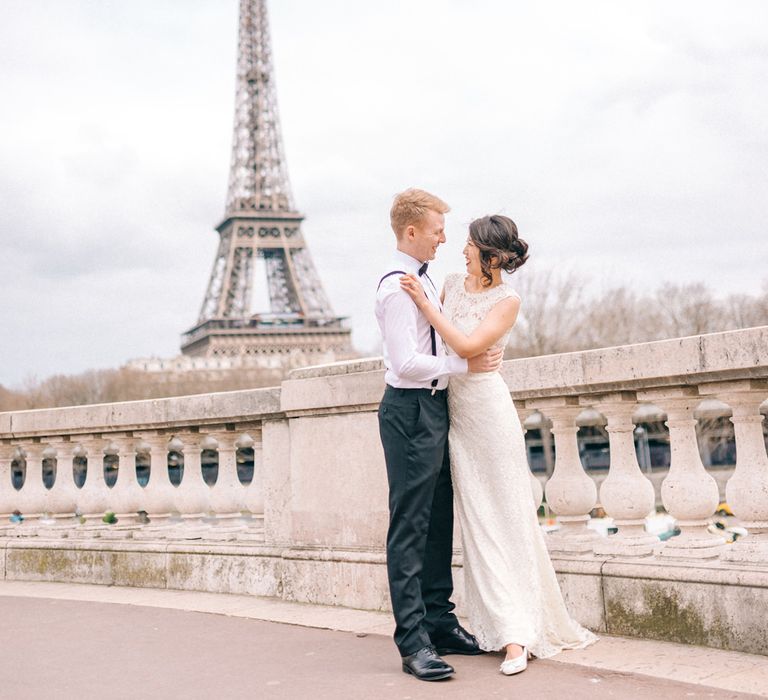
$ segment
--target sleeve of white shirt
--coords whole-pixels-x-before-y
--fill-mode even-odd
[[[388,295],[382,302],[383,306],[384,336],[387,340],[387,349],[392,371],[398,376],[415,381],[427,381],[451,374],[466,374],[468,370],[467,360],[454,355],[447,355],[439,357],[419,352],[417,333],[418,309],[406,292],[396,292]]]

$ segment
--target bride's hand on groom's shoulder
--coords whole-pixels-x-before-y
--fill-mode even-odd
[[[426,294],[420,281],[415,275],[409,274],[399,277],[401,288],[409,294],[419,308],[423,307],[428,301]]]

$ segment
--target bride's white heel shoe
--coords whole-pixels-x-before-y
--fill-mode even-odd
[[[523,651],[522,654],[514,658],[503,661],[500,667],[500,671],[505,675],[513,675],[525,671],[527,667],[527,661],[530,655],[526,647],[523,647]]]

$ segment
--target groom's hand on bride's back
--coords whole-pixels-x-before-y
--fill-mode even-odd
[[[503,358],[503,349],[495,347],[493,347],[480,354],[468,359],[468,373],[480,373],[496,371],[501,365]]]

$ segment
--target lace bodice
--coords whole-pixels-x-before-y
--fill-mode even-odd
[[[471,334],[488,314],[495,305],[505,298],[519,296],[510,287],[505,284],[480,292],[475,293],[467,292],[464,285],[466,275],[462,273],[451,273],[446,277],[444,285],[445,295],[443,309],[446,316],[457,328],[467,335]],[[506,347],[511,329],[497,342],[500,347]],[[446,350],[451,354],[456,354],[447,345]]]

